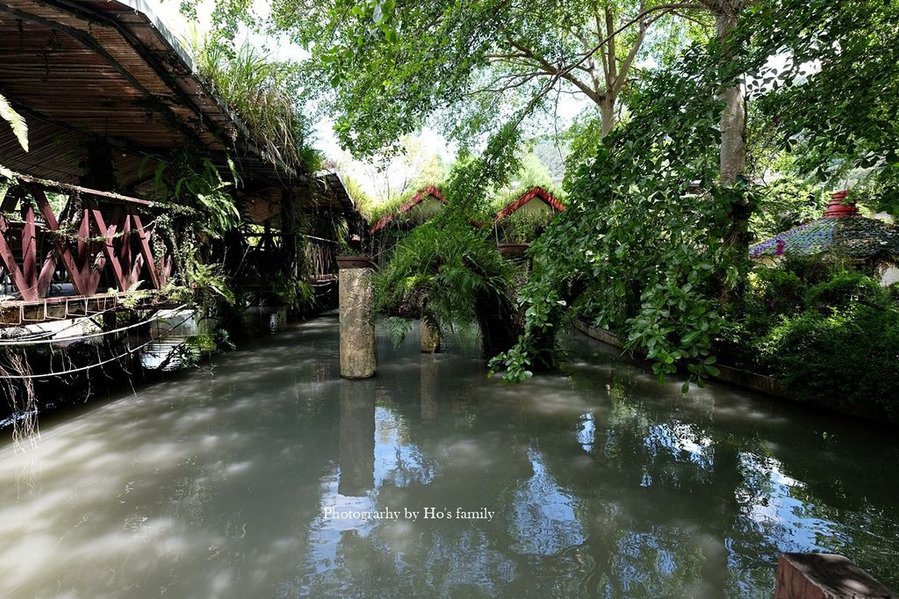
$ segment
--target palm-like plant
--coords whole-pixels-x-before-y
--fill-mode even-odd
[[[516,314],[513,289],[514,267],[502,258],[491,239],[489,230],[480,230],[461,220],[440,219],[420,225],[399,242],[385,268],[374,277],[376,313],[404,319],[421,318],[438,328],[445,329],[458,324],[479,323],[485,356],[490,357],[510,347],[517,337]],[[398,336],[406,329],[392,326],[392,331]]]
[[[26,122],[12,107],[7,99],[0,93],[0,118],[3,118],[11,127],[13,132],[22,148],[27,152],[29,148],[28,143],[28,131]]]

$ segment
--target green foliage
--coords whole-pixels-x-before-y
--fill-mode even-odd
[[[891,290],[880,287],[877,280],[838,261],[815,258],[792,258],[775,267],[759,267],[753,273],[741,303],[728,313],[726,322],[715,345],[730,365],[776,377],[785,383],[792,397],[862,414],[899,420],[899,381],[896,377],[899,351],[899,305]]]
[[[716,301],[723,280],[732,285],[739,280],[738,261],[727,253],[723,240],[733,206],[744,199],[743,189],[722,189],[713,183],[717,174],[718,117],[721,109],[715,98],[714,70],[709,69],[705,56],[697,52],[673,69],[660,71],[633,91],[630,121],[606,137],[593,159],[584,163],[572,180],[568,209],[554,220],[544,235],[530,247],[535,270],[523,292],[526,309],[526,330],[517,347],[492,363],[495,368],[505,364],[508,379],[522,379],[534,363],[547,360],[542,348],[562,320],[583,317],[626,336],[630,347],[647,353],[659,377],[671,372],[690,359],[695,379],[714,371],[711,340],[721,324]],[[703,183],[698,191],[689,187],[696,178]]]
[[[232,194],[237,180],[233,163],[229,160],[230,174],[235,181],[226,181],[212,162],[199,156],[189,149],[184,149],[172,158],[152,157],[157,162],[154,174],[156,200],[169,206],[169,212],[158,216],[155,225],[159,240],[164,238],[174,253],[179,275],[178,286],[184,289],[168,288],[167,294],[184,298],[188,294],[211,315],[217,303],[234,304],[235,296],[220,258],[211,254],[210,241],[222,239],[240,224],[240,214]]]
[[[771,330],[760,345],[762,359],[769,364],[773,373],[785,383],[795,397],[809,401],[829,403],[835,407],[847,407],[858,413],[879,417],[886,417],[895,422],[899,421],[899,310],[881,305],[868,305],[854,302],[849,306],[825,315],[817,310],[809,310],[785,319]]]
[[[509,266],[501,257],[487,231],[477,229],[466,223],[442,223],[426,222],[413,230],[398,243],[390,260],[374,279],[376,313],[405,318],[426,318],[440,328],[447,328],[451,325],[478,322],[476,307],[481,296],[492,296],[502,301],[510,302],[509,293],[511,277]]]
[[[496,225],[498,242],[513,243],[530,243],[540,236],[555,216],[553,211],[529,212],[522,210],[518,210],[502,220]]]
[[[388,200],[377,204],[370,209],[370,222],[375,223],[381,218],[387,215],[393,215],[396,222],[413,222],[417,224],[422,222],[432,215],[415,208],[403,213],[398,211],[402,206],[420,192],[423,188],[410,189],[404,193]],[[427,198],[423,201],[430,202]]]
[[[899,109],[899,4],[894,0],[853,0],[837,3],[826,0],[769,0],[752,4],[743,20],[741,43],[748,43],[751,51],[743,53],[742,70],[754,75],[755,85],[749,89],[757,98],[756,107],[765,127],[776,136],[781,148],[794,151],[800,171],[815,174],[836,184],[852,168],[875,168],[874,176],[886,171],[895,172],[899,159],[896,142],[899,126],[895,115]],[[773,54],[785,58],[785,64],[768,61]]]
[[[477,228],[471,223],[483,221],[488,211],[487,193],[492,182],[505,180],[518,168],[514,150],[517,145],[518,130],[509,125],[499,131],[480,158],[464,158],[456,163],[444,190],[449,204],[433,218],[412,230],[397,243],[388,262],[374,278],[376,312],[407,319],[423,317],[439,329],[479,322],[486,350],[505,344],[494,335],[497,325],[508,334],[515,330],[513,302],[514,269],[498,252],[490,228]]]
[[[4,120],[11,126],[13,133],[23,150],[29,151],[28,136],[28,129],[25,121],[12,107],[7,99],[0,93],[0,117]]]
[[[200,75],[249,127],[254,141],[263,146],[264,154],[273,161],[279,161],[290,167],[313,172],[321,167],[321,157],[307,143],[312,127],[300,113],[295,100],[295,90],[298,86],[296,69],[287,64],[275,62],[248,42],[233,50],[225,37],[213,35],[195,44],[194,51]]]
[[[576,174],[597,154],[602,138],[602,124],[598,114],[594,111],[585,111],[566,132],[564,138],[570,145],[570,152],[566,160],[566,166],[563,184],[565,191],[570,193],[576,183]]]
[[[194,228],[200,233],[217,240],[240,223],[240,214],[234,200],[233,191],[238,181],[233,162],[227,161],[233,181],[226,181],[216,167],[210,160],[201,157],[186,148],[172,158],[154,157],[157,165],[154,172],[154,194],[158,201],[173,204],[173,211],[194,216],[190,220]]]
[[[196,368],[202,361],[219,352],[234,351],[236,347],[227,331],[219,327],[212,330],[204,330],[188,337],[183,342],[173,349],[171,354],[166,359],[165,364],[175,363],[180,368]]]
[[[883,168],[873,176],[866,177],[862,182],[851,189],[851,199],[855,201],[862,206],[874,212],[886,212],[899,220],[899,164]]]
[[[398,348],[403,342],[408,332],[412,330],[412,323],[410,319],[392,316],[391,316],[387,318],[388,334],[395,348]]]
[[[372,154],[418,128],[437,114],[446,131],[468,142],[492,131],[513,112],[531,110],[542,104],[550,112],[552,103],[545,99],[550,91],[580,93],[593,102],[615,103],[615,99],[625,90],[640,60],[650,53],[664,60],[682,46],[693,23],[705,19],[707,15],[688,6],[678,6],[692,21],[674,19],[675,8],[662,1],[640,2],[633,0],[603,2],[528,0],[516,4],[498,0],[462,3],[446,0],[398,3],[379,0],[320,2],[309,0],[283,0],[273,5],[269,24],[273,30],[286,32],[312,56],[303,66],[305,89],[327,102],[336,119],[335,131],[342,145],[359,154]],[[214,14],[229,39],[240,22],[255,22],[247,1],[217,0]]]
[[[370,195],[364,190],[359,182],[354,178],[344,173],[341,173],[341,179],[348,194],[352,200],[358,212],[364,216],[368,221],[373,223],[378,219],[374,217],[375,204]]]
[[[201,305],[210,306],[220,300],[231,306],[235,301],[235,296],[223,269],[220,265],[212,264],[201,261],[194,256],[183,256],[186,252],[182,252],[181,267],[180,271],[183,283],[189,288],[193,290],[196,301]]]
[[[760,241],[770,238],[779,233],[822,216],[827,202],[827,195],[821,188],[805,182],[793,176],[783,176],[757,189],[758,205],[750,220],[750,229],[756,241]]]
[[[889,293],[881,287],[878,281],[858,271],[847,270],[835,273],[832,277],[813,286],[806,292],[805,303],[808,308],[817,310],[823,314],[827,314],[848,308],[857,303],[887,307],[889,302]]]

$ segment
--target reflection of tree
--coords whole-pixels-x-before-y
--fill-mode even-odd
[[[704,584],[742,596],[770,585],[779,551],[820,549],[857,555],[876,574],[886,577],[899,549],[896,524],[895,484],[871,485],[871,472],[857,464],[885,464],[880,450],[899,458],[896,446],[882,447],[862,438],[866,431],[845,427],[824,415],[760,398],[748,399],[724,386],[709,390],[695,390],[685,397],[651,381],[641,370],[600,357],[602,375],[572,376],[575,385],[584,392],[609,397],[610,409],[606,423],[598,418],[589,451],[575,429],[570,444],[595,457],[603,491],[634,487],[639,472],[649,484],[647,502],[663,507],[666,515],[700,523],[695,538],[703,538]],[[702,503],[701,510],[678,504],[686,489]],[[549,465],[567,485],[563,467],[551,461]]]
[[[513,549],[520,553],[542,555],[554,555],[567,548],[582,544],[585,539],[584,528],[575,511],[576,501],[570,493],[560,487],[548,472],[542,454],[533,444],[528,450],[528,458],[533,469],[533,475],[527,480],[520,483],[514,494],[511,518],[512,534],[516,539]]]
[[[845,431],[825,439],[814,419],[801,412],[802,420],[762,400],[752,403],[723,387],[682,396],[676,383],[661,387],[639,367],[613,362],[572,367],[569,377],[538,377],[522,387],[485,384],[479,362],[445,353],[431,363],[435,371],[414,373],[421,363],[417,342],[409,340],[408,353],[398,352],[394,371],[387,368],[376,384],[392,391],[377,397],[376,507],[464,506],[508,510],[491,523],[443,522],[352,525],[323,537],[334,543],[335,552],[307,561],[304,590],[317,595],[400,594],[414,596],[463,595],[744,597],[768,594],[773,583],[774,561],[781,549],[830,548],[865,558],[865,566],[881,577],[896,549],[896,505],[885,498],[896,484],[886,480],[882,489],[864,490],[865,475],[852,459],[875,460],[852,445],[860,438]],[[424,396],[435,373],[434,419]],[[876,501],[866,507],[865,494]],[[879,560],[881,571],[868,565]]]

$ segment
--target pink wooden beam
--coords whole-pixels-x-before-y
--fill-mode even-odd
[[[21,212],[24,223],[21,240],[22,258],[22,271],[26,284],[30,287],[37,288],[37,236],[34,211],[33,207],[29,204],[23,204]]]
[[[91,295],[92,293],[82,271],[76,262],[67,243],[58,234],[53,236],[56,257],[62,261],[64,266],[68,272],[74,288],[78,295]],[[37,203],[43,217],[51,234],[59,232],[59,224],[45,195],[39,188],[33,187],[31,191]],[[44,267],[47,268],[46,261]]]
[[[117,207],[111,219],[111,224],[107,227],[104,217],[98,207],[91,207],[91,213],[93,220],[96,225],[100,235],[104,238],[103,247],[103,251],[108,263],[111,267],[116,280],[121,290],[126,291],[129,285],[114,247],[114,240],[118,227],[118,223],[121,218],[122,210]]]
[[[162,282],[158,274],[150,242],[150,233],[144,228],[140,215],[134,214],[132,218],[137,231],[137,236],[141,253],[143,260],[147,267],[151,285],[153,289],[162,289]]]

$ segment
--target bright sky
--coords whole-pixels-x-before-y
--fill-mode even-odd
[[[313,146],[328,159],[338,164],[341,172],[352,177],[371,197],[384,200],[385,190],[395,189],[414,175],[395,163],[385,170],[380,172],[371,162],[356,160],[340,147],[334,134],[332,120],[325,118],[315,124]],[[174,34],[182,39],[186,48],[191,45],[188,40],[193,39],[197,32],[209,31],[213,0],[201,0],[197,5],[198,23],[191,23],[181,14],[179,0],[144,0]],[[416,135],[425,160],[435,155],[440,156],[444,163],[451,163],[458,150],[438,132],[428,126]],[[247,36],[252,43],[269,49],[272,57],[281,60],[302,60],[306,55],[305,51],[284,38],[275,39],[254,34]],[[560,126],[566,125],[585,108],[584,99],[563,93],[559,100],[558,111]],[[254,10],[263,18],[270,12],[270,3],[259,0],[254,0]]]
[[[329,160],[339,165],[341,173],[349,175],[358,182],[367,193],[373,197],[383,195],[386,189],[399,186],[410,175],[400,166],[395,165],[381,173],[370,162],[356,160],[339,146],[333,130],[333,120],[325,118],[315,124],[313,146]],[[188,42],[198,32],[209,31],[213,1],[203,0],[197,4],[198,23],[191,23],[180,13],[179,0],[146,0],[156,14],[174,34],[181,38],[186,48],[190,46]],[[267,47],[273,58],[280,60],[302,60],[307,55],[304,50],[284,38],[275,39],[254,34],[247,37],[255,45]],[[429,158],[437,154],[447,162],[451,162],[457,152],[443,136],[432,129],[426,128],[418,135],[423,153]],[[269,13],[269,3],[256,0],[253,8],[262,18]]]

